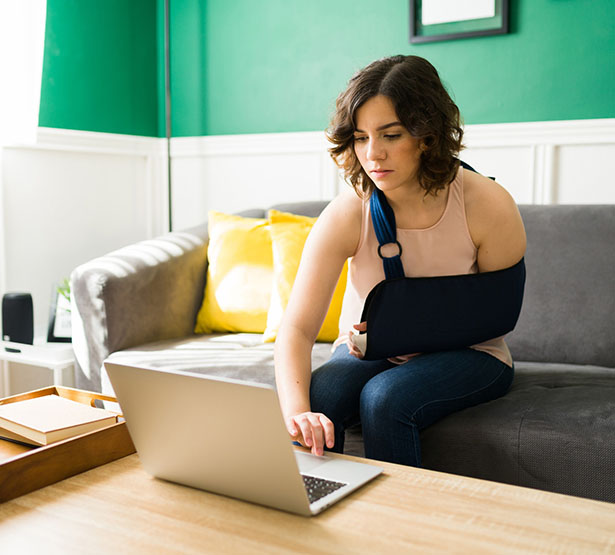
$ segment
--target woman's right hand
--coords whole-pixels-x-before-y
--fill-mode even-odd
[[[311,448],[312,454],[319,455],[323,455],[325,444],[330,450],[334,445],[334,425],[328,417],[321,413],[316,413],[307,411],[286,418],[286,425],[291,438],[306,447]]]

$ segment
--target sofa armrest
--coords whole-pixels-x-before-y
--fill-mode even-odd
[[[76,387],[96,391],[101,391],[101,366],[105,358],[113,352],[150,342],[192,335],[198,309],[202,301],[206,276],[207,224],[187,230],[173,232],[157,238],[136,243],[90,261],[76,268],[71,275],[72,332],[76,363]]]

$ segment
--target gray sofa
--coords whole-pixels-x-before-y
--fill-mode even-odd
[[[430,469],[596,499],[615,502],[615,247],[615,205],[590,206],[528,205],[520,207],[528,235],[526,294],[517,329],[507,338],[517,367],[511,391],[502,398],[449,416],[421,433],[424,466]],[[100,367],[107,356],[119,362],[221,375],[273,384],[273,346],[255,334],[195,336],[192,331],[205,285],[207,234],[205,225],[124,248],[76,268],[71,276],[73,303],[73,341],[77,358],[76,386],[97,391],[113,392]],[[327,203],[308,202],[275,206],[281,210],[315,217]],[[360,428],[348,432],[346,452],[362,454]],[[316,344],[313,353],[314,368],[330,356],[330,344]],[[264,217],[265,209],[243,212],[245,216]]]

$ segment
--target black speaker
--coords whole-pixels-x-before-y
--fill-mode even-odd
[[[16,293],[4,293],[2,304],[3,340],[20,343],[33,344],[34,327],[33,324],[33,304],[31,295],[28,293]]]

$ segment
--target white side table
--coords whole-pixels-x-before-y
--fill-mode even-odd
[[[53,372],[53,385],[60,385],[70,387],[74,387],[74,376],[63,380],[63,371],[74,366],[75,359],[71,343],[38,343],[35,339],[35,344],[31,345],[4,341],[0,341],[0,360],[4,361],[3,368],[3,378],[2,383],[5,397],[8,393],[9,387],[8,362],[12,362],[32,366],[46,368]]]

